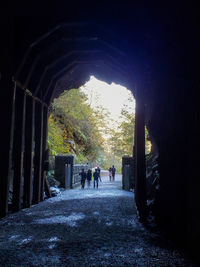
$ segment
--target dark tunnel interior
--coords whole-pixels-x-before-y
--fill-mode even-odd
[[[20,181],[22,173],[22,162],[25,161],[24,170],[29,177],[32,162],[33,132],[33,113],[37,119],[35,123],[36,130],[35,141],[38,145],[35,151],[38,167],[34,171],[34,175],[42,177],[43,188],[37,179],[35,183],[34,205],[42,200],[42,193],[45,187],[42,163],[45,159],[44,152],[46,148],[46,131],[48,108],[52,101],[66,89],[77,88],[86,83],[91,75],[108,83],[114,82],[127,87],[132,91],[138,104],[138,138],[136,146],[137,159],[138,207],[141,217],[145,216],[144,208],[145,198],[144,181],[145,177],[144,156],[142,149],[144,145],[140,137],[142,133],[142,125],[146,124],[150,136],[159,154],[158,161],[160,177],[160,189],[156,197],[155,214],[156,222],[170,237],[174,239],[198,260],[198,251],[200,234],[199,156],[200,142],[199,135],[199,90],[200,82],[199,78],[200,46],[199,28],[200,24],[199,13],[199,8],[191,8],[184,5],[165,8],[161,7],[151,8],[129,2],[100,4],[80,3],[78,10],[75,3],[67,4],[63,0],[55,7],[50,2],[48,6],[29,3],[22,6],[14,4],[12,11],[5,10],[5,14],[1,16],[2,41],[0,71],[1,98],[2,150],[0,189],[0,217],[6,216],[8,209],[8,195],[10,170],[12,163],[12,157],[14,153],[14,172],[16,176],[14,180],[15,190],[13,211],[20,211]],[[30,207],[29,193],[30,185],[26,184],[25,207]],[[26,157],[22,157],[23,146],[22,131],[25,135]]]

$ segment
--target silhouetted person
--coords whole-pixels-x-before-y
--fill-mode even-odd
[[[84,189],[85,185],[85,181],[87,177],[87,175],[85,171],[84,170],[83,168],[80,174],[79,172],[79,174],[81,177],[81,188]]]
[[[87,183],[89,189],[90,187],[92,176],[92,172],[90,168],[87,173]]]
[[[96,184],[97,189],[98,187],[98,182],[99,176],[99,172],[96,168],[95,171],[93,175],[94,179],[94,189]]]
[[[112,168],[110,167],[108,171],[109,171],[109,178],[111,182],[112,172]]]
[[[101,170],[99,166],[97,166],[97,170],[99,173],[99,180],[102,181],[101,178],[101,173],[100,175]]]
[[[111,170],[112,174],[112,178],[114,182],[115,179],[115,174],[116,170],[113,164],[112,168],[112,172]]]

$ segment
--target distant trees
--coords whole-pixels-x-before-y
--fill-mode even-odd
[[[121,160],[122,156],[133,156],[134,135],[135,121],[135,115],[134,111],[130,107],[130,105],[124,105],[123,109],[121,111],[120,121],[117,128],[111,133],[110,138],[108,142],[110,146],[110,157],[108,158],[113,158],[113,162],[120,162],[120,167],[121,165]],[[145,129],[145,152],[146,154],[150,153],[151,145],[150,141],[148,139],[148,132],[146,126]],[[106,161],[109,162],[109,159]],[[131,98],[130,101],[132,101]]]
[[[121,112],[120,121],[117,128],[113,133],[110,138],[111,150],[115,155],[121,158],[123,155],[132,156],[133,150],[134,138],[134,134],[135,116],[133,111],[126,105],[125,104]]]
[[[52,154],[75,154],[77,163],[93,162],[94,164],[98,164],[107,169],[114,164],[119,172],[121,166],[121,159],[123,155],[132,156],[133,151],[135,116],[133,108],[129,105],[126,104],[121,111],[121,115],[117,122],[113,122],[110,118],[109,112],[101,106],[96,106],[92,108],[85,94],[81,90],[74,89],[64,92],[59,98],[55,99],[52,105],[52,111],[49,118],[48,145]],[[150,142],[146,141],[146,153],[149,153],[150,149]],[[129,100],[132,105],[134,100],[131,96]],[[145,130],[146,140],[148,134],[146,128]]]

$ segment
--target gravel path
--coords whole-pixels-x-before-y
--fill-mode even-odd
[[[29,266],[88,266],[102,267],[111,266],[138,266],[136,267],[171,266],[188,267],[193,266],[189,261],[168,242],[155,233],[150,232],[144,228],[137,220],[135,207],[132,192],[126,192],[121,189],[121,176],[117,175],[115,182],[109,182],[107,177],[103,178],[98,190],[93,188],[81,190],[80,188],[63,191],[61,195],[47,200],[29,209],[25,209],[17,213],[8,216],[0,221],[0,266],[12,267]]]

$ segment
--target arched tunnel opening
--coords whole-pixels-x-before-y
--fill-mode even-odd
[[[2,107],[4,111],[3,121],[5,125],[2,166],[2,178],[0,182],[0,215],[3,219],[8,213],[9,207],[9,188],[13,176],[13,190],[11,210],[18,211],[43,201],[44,196],[43,192],[50,196],[46,177],[47,143],[47,130],[49,107],[55,97],[59,96],[65,89],[80,88],[93,74],[97,79],[110,83],[114,82],[129,88],[132,92],[136,99],[135,135],[133,152],[134,158],[135,192],[135,200],[140,221],[146,223],[148,208],[147,196],[149,193],[147,187],[147,172],[156,174],[153,169],[155,165],[151,158],[145,157],[145,124],[148,130],[153,152],[155,152],[159,176],[158,192],[155,197],[153,210],[157,224],[165,231],[166,236],[175,240],[190,252],[192,256],[198,260],[197,249],[199,234],[198,221],[198,165],[197,154],[194,149],[198,142],[197,117],[198,117],[196,91],[198,79],[194,78],[197,73],[197,67],[193,72],[187,68],[194,63],[193,70],[196,63],[187,55],[189,43],[185,44],[175,38],[176,29],[163,36],[161,29],[156,28],[155,32],[141,34],[145,27],[143,23],[139,31],[132,22],[131,35],[127,24],[118,30],[92,23],[62,23],[53,28],[48,26],[48,31],[43,31],[40,39],[37,29],[30,31],[22,38],[23,26],[19,31],[21,35],[12,37],[16,41],[15,54],[19,52],[12,67],[10,58],[1,73],[1,85],[7,90],[2,90]],[[181,63],[185,51],[187,65]],[[173,36],[177,42],[175,46],[170,41]],[[189,107],[189,111],[185,110],[186,102]],[[152,162],[149,166],[145,165],[147,161]],[[24,46],[26,51],[24,56]]]
[[[65,90],[59,97],[54,99],[50,108],[49,125],[49,132],[48,136],[50,152],[51,156],[58,154],[71,153],[75,155],[75,163],[91,162],[93,166],[99,165],[107,170],[115,162],[117,170],[120,171],[122,162],[121,161],[122,156],[132,156],[133,152],[134,134],[135,101],[130,90],[118,84],[113,83],[108,84],[95,78],[94,76],[90,76],[88,81],[78,89]],[[62,145],[60,147],[54,134],[59,138],[61,134]],[[59,128],[62,133],[59,133]],[[121,124],[123,120],[125,123]],[[118,138],[118,145],[116,142]]]
[[[125,54],[119,49],[105,41],[97,37],[96,28],[89,29],[91,25],[77,24],[66,25],[59,25],[42,37],[30,45],[13,79],[14,86],[13,93],[13,106],[12,123],[13,135],[11,138],[11,152],[10,172],[13,178],[12,210],[16,211],[21,209],[21,198],[23,195],[23,207],[30,207],[32,198],[32,204],[36,204],[43,200],[43,195],[45,183],[45,166],[44,162],[46,159],[47,124],[48,108],[54,98],[64,91],[64,89],[79,88],[88,78],[88,74],[94,74],[98,77],[109,82],[114,81],[120,81],[121,84],[129,84],[131,79],[128,77],[128,73],[123,69],[127,66]],[[24,192],[22,192],[22,177],[24,177]],[[33,191],[31,196],[31,188],[33,182]],[[70,36],[69,31],[71,31],[72,37]],[[67,38],[64,37],[67,32]],[[5,206],[9,205],[6,202]]]
[[[135,184],[134,153],[135,101],[132,92],[126,88],[113,83],[110,85],[102,81],[98,80],[91,75],[89,81],[78,89],[65,90],[62,94],[54,99],[50,108],[49,117],[48,138],[49,160],[49,178],[51,185],[57,186],[60,182],[60,186],[66,188],[73,188],[81,178],[76,172],[81,170],[81,166],[77,166],[77,170],[73,174],[72,181],[68,181],[69,177],[65,178],[65,170],[62,165],[60,170],[55,167],[55,160],[59,165],[59,159],[58,154],[69,154],[69,160],[73,156],[73,165],[70,169],[76,168],[75,164],[82,164],[87,173],[88,166],[93,169],[97,166],[102,166],[104,174],[107,169],[107,178],[109,178],[109,174],[108,170],[114,165],[117,172],[122,173],[123,181],[123,189],[129,190],[133,190]],[[145,139],[146,175],[150,178],[147,180],[148,194],[147,198],[152,204],[154,201],[154,197],[158,173],[156,160],[157,154],[151,143],[147,128],[145,126]],[[61,157],[62,164],[68,160]],[[56,193],[57,190],[53,187],[51,190]],[[125,164],[127,169],[125,174]],[[154,164],[153,172],[151,169]],[[57,182],[52,179],[56,178]],[[128,179],[127,183],[124,179]]]

